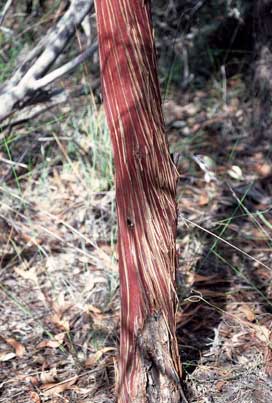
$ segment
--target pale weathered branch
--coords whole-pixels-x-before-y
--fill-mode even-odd
[[[87,58],[91,57],[96,50],[97,50],[98,46],[97,42],[96,42],[85,50],[85,51],[80,54],[73,59],[62,66],[56,69],[42,78],[38,80],[35,81],[35,89],[37,90],[43,88],[51,83],[56,80],[75,69],[78,65],[84,62]]]
[[[47,98],[46,95],[48,94],[43,94],[42,101],[26,106],[23,110],[19,111],[15,111],[10,120],[6,120],[1,127],[1,131],[3,132],[7,129],[9,129],[14,126],[22,124],[35,118],[38,116],[43,114],[53,108],[68,101],[71,97],[70,91],[62,90],[60,91],[55,91],[49,92]],[[2,132],[0,135],[0,142],[4,138],[4,134]]]
[[[81,85],[76,88],[71,90],[66,88],[60,88],[47,92],[47,91],[42,94],[42,101],[40,96],[36,99],[31,100],[31,104],[27,106],[22,110],[15,111],[11,119],[5,121],[1,127],[2,132],[6,130],[31,120],[39,116],[61,104],[64,104],[73,98],[77,98],[81,96],[85,96],[96,90],[100,85],[100,79],[96,79],[89,85]],[[4,137],[3,133],[0,136],[0,142]]]
[[[11,78],[0,89],[0,122],[4,120],[12,114],[15,110],[23,107],[28,104],[38,91],[69,72],[81,63],[95,51],[96,45],[91,46],[74,59],[63,66],[47,74],[48,70],[56,61],[74,34],[76,29],[82,22],[86,16],[90,11],[93,4],[93,0],[72,0],[69,8],[57,24],[39,43],[30,53],[22,64]]]
[[[0,27],[3,24],[5,17],[8,11],[12,4],[13,0],[8,0],[5,5],[1,13],[0,14]]]

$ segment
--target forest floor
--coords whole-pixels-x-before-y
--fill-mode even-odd
[[[120,309],[116,243],[115,201],[111,147],[103,110],[91,96],[84,96],[33,120],[1,134],[0,162],[0,402],[31,403],[51,402],[104,403],[114,401],[114,380],[118,356],[119,314]],[[204,403],[272,403],[272,163],[272,146],[268,128],[262,131],[254,109],[255,102],[248,94],[248,82],[239,74],[229,79],[212,77],[201,90],[191,86],[185,91],[176,87],[169,91],[164,104],[164,114],[171,151],[180,153],[178,192],[179,215],[177,244],[178,254],[178,293],[177,332],[184,372],[184,387],[189,403]]]
[[[109,140],[102,109],[88,109],[89,100],[82,98],[82,104],[73,107],[73,116],[63,118],[52,131],[51,122],[57,114],[18,129],[3,141],[1,155],[0,219],[1,271],[0,363],[1,369],[0,402],[113,402],[115,368],[118,352],[119,304],[118,275],[116,256],[116,223],[114,201],[113,172]],[[180,153],[178,193],[179,215],[177,247],[179,252],[178,281],[179,306],[178,315],[178,336],[189,402],[272,402],[272,350],[272,289],[271,285],[272,189],[271,143],[269,139],[255,136],[252,126],[252,107],[239,97],[243,92],[241,78],[229,81],[227,104],[220,100],[220,90],[211,83],[208,91],[189,92],[184,96],[169,100],[163,104],[171,149]]]

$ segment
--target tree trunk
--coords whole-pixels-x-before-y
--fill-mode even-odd
[[[254,83],[255,100],[254,111],[254,128],[256,136],[255,138],[258,143],[261,138],[271,138],[271,126],[272,96],[272,0],[260,0],[256,1],[254,13],[255,19],[255,26],[256,44],[255,42],[256,57]]]
[[[181,402],[180,378],[181,374],[176,336],[175,315],[175,280],[176,258],[175,240],[176,234],[176,182],[178,175],[169,153],[165,133],[157,72],[153,33],[151,23],[150,0],[97,0],[96,4],[103,94],[106,114],[113,146],[116,178],[116,195],[119,232],[118,239],[121,304],[121,329],[118,392],[118,401],[123,403],[164,402]]]

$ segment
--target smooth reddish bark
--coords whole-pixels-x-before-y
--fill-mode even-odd
[[[113,146],[116,177],[116,197],[119,233],[118,239],[121,303],[121,328],[118,394],[119,402],[180,402],[180,380],[181,372],[175,330],[175,280],[176,258],[175,240],[176,234],[176,189],[177,171],[170,157],[164,129],[151,18],[150,1],[140,0],[96,0],[102,84],[105,109]]]

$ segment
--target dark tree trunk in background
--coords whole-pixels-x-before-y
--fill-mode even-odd
[[[119,234],[118,239],[121,303],[121,328],[118,394],[119,402],[127,403],[162,402],[181,402],[180,379],[181,373],[176,336],[175,313],[175,280],[176,258],[175,240],[176,234],[176,183],[178,175],[169,153],[165,135],[157,70],[149,0],[96,0],[96,6],[103,92],[105,109],[113,146],[116,177],[116,193]]]
[[[271,136],[271,132],[272,92],[272,0],[257,0],[255,6],[255,11],[254,15],[255,19],[255,27],[256,41],[255,45],[256,61],[255,66],[254,89],[256,98],[255,100],[254,123],[255,131],[257,135],[257,139],[261,136]]]

